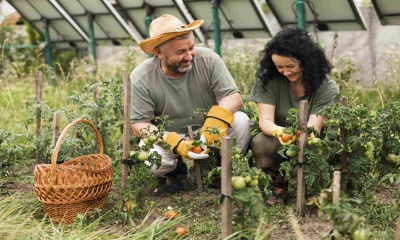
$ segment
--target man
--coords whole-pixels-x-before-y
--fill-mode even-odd
[[[211,50],[207,48],[195,47],[193,31],[203,25],[204,20],[197,20],[185,26],[178,18],[171,15],[165,14],[151,22],[150,29],[150,38],[143,40],[139,45],[144,52],[155,56],[142,63],[132,71],[130,76],[132,84],[131,124],[134,134],[138,136],[141,130],[150,126],[150,131],[157,130],[157,123],[154,117],[169,115],[168,120],[173,122],[172,126],[165,126],[164,141],[171,145],[171,151],[165,150],[162,146],[155,144],[153,151],[157,151],[162,157],[162,163],[160,168],[152,167],[151,172],[158,177],[167,177],[169,184],[166,189],[169,193],[175,193],[183,190],[187,171],[186,166],[182,161],[182,157],[188,158],[188,147],[190,143],[183,138],[187,132],[187,127],[192,125],[194,132],[214,128],[221,128],[220,136],[228,136],[237,138],[237,144],[245,149],[250,142],[250,121],[247,115],[239,111],[243,104],[239,91],[232,77],[221,58]],[[199,118],[191,119],[197,109],[204,109],[208,112],[206,120],[203,126],[197,126]],[[202,131],[209,145],[218,141],[218,137],[206,131]]]

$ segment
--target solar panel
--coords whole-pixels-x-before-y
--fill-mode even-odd
[[[226,1],[221,1],[218,9],[219,13],[220,29],[221,34],[225,38],[267,38],[271,37],[271,29],[270,24],[263,13],[260,5],[257,0],[224,0]],[[202,26],[202,30],[209,39],[213,38],[213,20],[212,5],[209,0],[183,0],[183,2],[194,19],[203,19],[206,23]]]
[[[399,25],[400,23],[400,1],[398,0],[382,0],[376,1],[378,0],[372,0],[372,3],[376,11],[382,25]]]
[[[347,31],[364,30],[366,29],[363,17],[360,13],[359,9],[356,5],[353,0],[305,0],[304,3],[306,15],[305,19],[308,32],[317,29],[321,31]],[[296,0],[264,0],[276,18],[281,27],[284,28],[294,25],[298,25],[296,17]]]
[[[108,0],[49,0],[59,4],[87,35],[89,35],[88,13],[93,17],[94,38],[95,38],[97,44],[102,45],[130,45],[136,42],[140,42],[142,39],[140,35],[136,32],[134,28],[130,27]]]
[[[72,43],[78,46],[87,46],[90,40],[88,36],[80,29],[73,26],[74,23],[69,20],[63,16],[61,12],[52,5],[49,1],[45,0],[7,0],[32,26],[34,28],[44,36],[47,20],[49,27],[50,44],[58,43],[57,47],[68,47]]]

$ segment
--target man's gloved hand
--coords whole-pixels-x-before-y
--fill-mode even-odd
[[[277,138],[283,134],[283,132],[284,128],[280,126],[274,125],[276,126],[271,127],[271,130],[270,131],[272,135],[273,136]]]
[[[172,152],[181,156],[185,158],[190,158],[188,154],[190,147],[191,143],[189,141],[185,141],[179,134],[175,132],[171,132],[166,136],[165,141],[166,142],[171,146],[171,152]]]
[[[234,119],[234,115],[229,111],[219,106],[213,106],[208,113],[204,124],[202,128],[202,132],[207,141],[208,146],[209,145],[213,145],[211,144],[216,143],[220,140],[216,134],[211,134],[207,131],[208,129],[206,128],[215,128],[219,127],[220,131],[219,135],[222,137],[227,136],[227,131],[228,127],[232,127],[232,126]]]

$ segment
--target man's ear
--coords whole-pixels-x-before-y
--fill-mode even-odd
[[[162,58],[162,54],[159,48],[155,48],[154,51],[155,51],[155,55],[160,59]]]

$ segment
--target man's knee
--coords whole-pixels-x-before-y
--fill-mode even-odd
[[[228,130],[228,136],[236,138],[237,142],[237,144],[243,148],[246,148],[250,141],[251,135],[251,131],[252,123],[248,116],[244,113],[239,111],[234,114],[235,119],[232,128]]]

